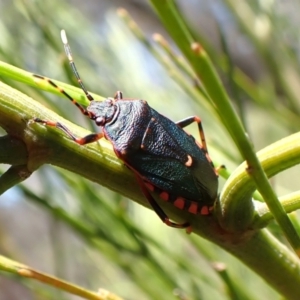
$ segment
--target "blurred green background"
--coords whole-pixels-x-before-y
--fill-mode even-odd
[[[93,290],[104,288],[128,299],[236,299],[228,291],[231,284],[241,291],[245,299],[278,299],[279,295],[254,273],[220,248],[198,237],[166,227],[152,211],[138,205],[125,198],[69,172],[46,165],[33,174],[28,180],[0,196],[0,253],[36,268]],[[166,56],[167,67],[157,60],[142,42],[134,36],[115,11],[119,6],[126,8],[148,38],[157,32],[169,38],[147,1],[115,0],[82,1],[0,0],[0,60],[32,72],[76,85],[68,65],[63,62],[65,56],[60,38],[60,29],[66,30],[78,70],[88,90],[109,98],[119,89],[125,97],[146,99],[151,106],[173,120],[179,120],[193,114],[202,118],[210,154],[216,165],[224,163],[230,172],[240,163],[241,159],[231,140],[211,110],[194,102],[191,94],[176,78],[176,74]],[[213,59],[257,150],[295,131],[299,128],[299,45],[299,2],[293,1],[238,1],[240,7],[234,7],[234,1],[183,1],[176,1],[187,22]],[[80,299],[31,280],[22,279],[0,272],[0,300],[13,299]],[[9,80],[0,78],[66,118],[93,131],[97,130],[77,109],[64,99]],[[273,186],[279,195],[295,190],[298,185],[299,166],[272,179]],[[164,56],[164,52],[151,41],[152,46]],[[224,263],[225,273],[220,271],[218,263]],[[192,126],[188,129],[197,137],[197,130]],[[4,172],[8,167],[1,166],[0,171]],[[273,231],[277,230],[276,224],[271,224]]]

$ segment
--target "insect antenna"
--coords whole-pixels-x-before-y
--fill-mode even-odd
[[[65,52],[69,61],[70,65],[77,80],[81,88],[84,92],[86,96],[89,101],[93,101],[94,99],[85,87],[82,81],[78,72],[74,61],[72,55],[71,49],[69,44],[67,38],[65,30],[61,30],[61,38],[64,45]]]

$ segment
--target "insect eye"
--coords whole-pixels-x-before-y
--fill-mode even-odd
[[[103,117],[97,117],[95,120],[96,125],[100,126],[104,125],[105,120],[104,119]]]

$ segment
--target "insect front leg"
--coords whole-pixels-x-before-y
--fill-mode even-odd
[[[69,137],[75,142],[80,145],[84,145],[90,143],[95,142],[103,137],[104,135],[102,132],[98,133],[93,133],[85,136],[81,138],[76,137],[66,126],[59,122],[56,122],[47,120],[43,120],[39,118],[34,118],[33,121],[48,126],[55,127],[61,130]]]

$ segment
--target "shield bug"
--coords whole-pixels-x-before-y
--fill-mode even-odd
[[[201,120],[197,117],[189,117],[176,123],[165,117],[149,106],[145,100],[137,99],[127,99],[123,97],[121,92],[117,92],[113,98],[108,98],[101,102],[93,99],[83,84],[79,75],[72,57],[71,50],[64,30],[62,30],[61,35],[67,57],[80,86],[90,103],[86,108],[78,103],[69,95],[49,79],[38,75],[33,76],[47,81],[61,92],[79,108],[81,112],[95,122],[97,126],[101,126],[102,132],[94,133],[80,138],[75,136],[66,126],[58,122],[36,118],[32,121],[49,126],[54,126],[61,130],[75,142],[80,145],[95,142],[103,137],[111,142],[115,153],[134,174],[143,193],[154,210],[163,222],[169,226],[177,228],[185,228],[190,226],[189,222],[179,223],[173,223],[164,212],[153,197],[151,193],[157,193],[162,200],[171,202],[175,207],[193,214],[208,215],[217,197],[218,183],[218,175],[208,154]],[[190,135],[182,129],[193,122],[197,122],[201,141],[201,145]]]

